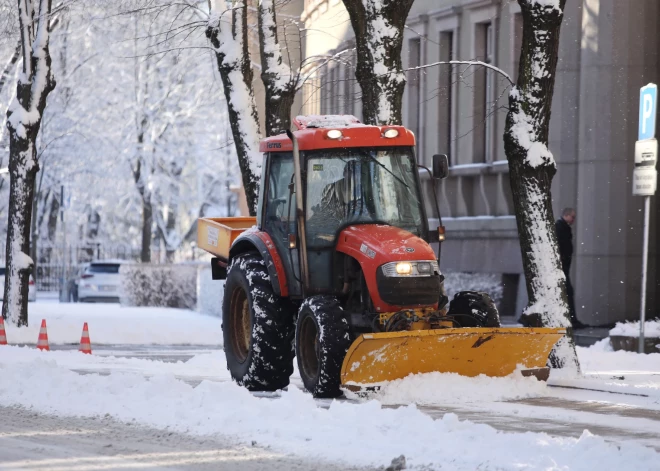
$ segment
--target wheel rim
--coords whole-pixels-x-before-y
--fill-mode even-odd
[[[303,319],[300,331],[300,342],[299,346],[301,359],[301,364],[302,374],[311,380],[316,380],[319,373],[319,352],[318,329],[312,317],[308,316]]]
[[[238,361],[242,364],[246,360],[249,352],[252,328],[251,323],[251,318],[249,308],[249,304],[246,292],[242,288],[237,288],[232,292],[231,307],[231,335],[233,351]]]

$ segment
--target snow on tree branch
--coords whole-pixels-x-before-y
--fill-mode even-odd
[[[361,87],[363,95],[363,115],[365,124],[401,124],[402,118],[401,110],[403,93],[406,81],[401,62],[401,52],[405,22],[414,0],[385,1],[381,0],[342,0],[349,14],[356,38],[357,58],[356,77]]]
[[[237,152],[248,204],[251,214],[256,214],[259,180],[261,172],[261,155],[258,149],[260,134],[257,110],[252,89],[252,71],[247,42],[247,0],[233,0],[231,10],[224,9],[221,1],[210,1],[211,15],[206,34],[216,52],[216,58],[225,93],[233,136]]]

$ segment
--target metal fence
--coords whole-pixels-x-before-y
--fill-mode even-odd
[[[81,271],[85,264],[93,260],[115,259],[128,260],[139,260],[140,249],[124,244],[80,244],[63,246],[62,244],[48,244],[40,242],[37,248],[37,256],[35,261],[36,269],[33,274],[39,291],[59,291],[63,284],[68,282]],[[0,266],[5,264],[5,246],[3,242],[0,246]]]

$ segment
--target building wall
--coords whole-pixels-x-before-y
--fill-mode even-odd
[[[639,88],[650,81],[659,82],[657,22],[660,6],[656,0],[574,0],[567,2],[561,38],[549,142],[557,162],[557,174],[553,182],[553,206],[558,218],[563,207],[576,207],[578,216],[574,231],[575,254],[572,279],[575,286],[579,319],[590,324],[606,324],[639,317],[641,254],[642,199],[631,195],[632,158],[636,137]],[[446,153],[450,160],[450,175],[438,188],[443,223],[447,226],[448,240],[443,245],[442,270],[501,273],[510,293],[518,293],[515,311],[518,315],[526,302],[521,258],[502,136],[504,131],[509,81],[504,77],[479,67],[438,65],[408,71],[403,110],[404,124],[417,133],[419,162],[429,166],[434,153]],[[516,80],[522,33],[522,20],[518,3],[494,0],[416,0],[408,18],[402,54],[404,69],[447,60],[481,60],[491,63]],[[351,113],[360,117],[359,88],[354,78],[354,55],[347,51],[337,60],[315,70],[303,92],[304,113]],[[352,48],[354,40],[348,16],[340,0],[306,0],[302,20],[307,28],[317,32],[308,36],[305,55],[331,55]],[[652,226],[649,294],[652,307],[660,288],[655,268],[660,260],[656,242],[658,231]],[[432,202],[430,180],[423,174],[427,199]],[[653,204],[654,217],[660,216],[658,206]],[[658,315],[650,306],[648,316]]]

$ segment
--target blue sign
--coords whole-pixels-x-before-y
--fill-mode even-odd
[[[655,137],[656,125],[657,103],[657,85],[651,83],[646,86],[641,88],[640,93],[639,127],[638,139],[641,140],[651,139]]]

